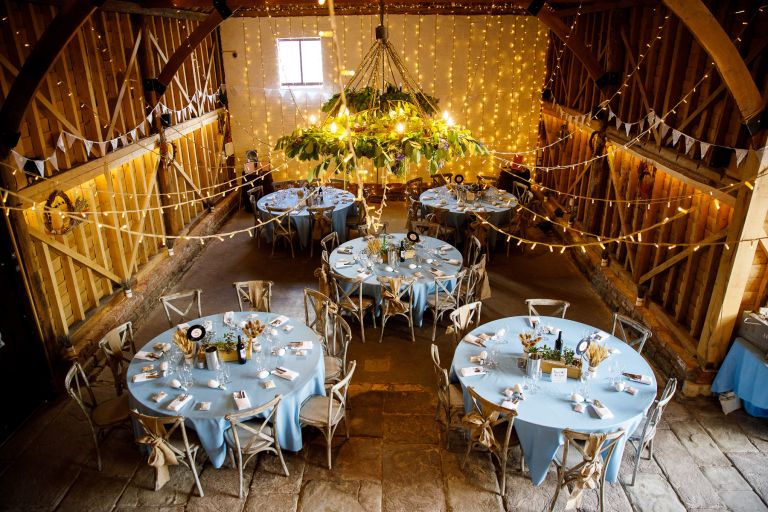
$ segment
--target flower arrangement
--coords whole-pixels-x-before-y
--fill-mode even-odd
[[[382,241],[378,238],[374,237],[367,240],[366,245],[367,251],[369,255],[373,255],[380,254],[382,249]]]
[[[535,337],[532,332],[523,332],[519,334],[519,338],[524,348],[524,352],[529,354],[537,352],[537,348],[534,346],[541,340],[541,336]]]
[[[593,342],[589,346],[586,352],[586,357],[589,361],[590,367],[597,368],[599,364],[608,358],[610,354],[609,350],[604,345],[599,343]]]

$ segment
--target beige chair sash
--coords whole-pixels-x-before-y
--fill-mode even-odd
[[[485,255],[483,255],[477,265],[477,283],[475,300],[482,301],[491,297],[491,290],[488,275],[486,268],[486,260]]]
[[[146,434],[137,440],[138,443],[148,445],[151,450],[147,461],[150,466],[154,467],[156,472],[155,485],[155,490],[161,489],[170,479],[169,470],[168,466],[180,464],[175,454],[167,441],[162,436],[152,433],[147,425],[143,422],[141,422],[145,428]]]
[[[384,302],[385,314],[389,315],[404,314],[408,312],[409,308],[409,304],[401,300],[399,296],[399,292],[402,285],[402,278],[398,277],[383,277],[379,280],[386,286],[382,286],[382,295]]]
[[[327,234],[332,231],[332,221],[330,217],[330,212],[333,208],[322,208],[324,209],[310,210],[312,213],[312,233],[311,231],[312,240],[320,240]]]
[[[330,297],[331,295],[331,289],[328,274],[323,268],[317,268],[314,273],[314,276],[318,278],[318,291],[323,294]]]
[[[567,485],[568,493],[568,497],[566,505],[566,510],[577,508],[581,505],[583,490],[595,489],[599,484],[603,468],[603,463],[600,451],[605,442],[607,435],[605,434],[596,433],[591,435],[585,442],[582,453],[583,461],[574,467],[567,470],[564,480]]]
[[[258,311],[265,311],[269,310],[267,302],[269,291],[269,287],[266,283],[254,282],[248,282],[248,298],[252,308]]]
[[[493,432],[493,426],[499,416],[497,412],[491,413],[487,418],[475,411],[465,414],[462,421],[471,427],[472,441],[478,443],[494,453],[500,448]]]

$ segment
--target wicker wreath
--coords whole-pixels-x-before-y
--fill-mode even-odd
[[[61,235],[70,231],[82,221],[82,213],[87,206],[87,202],[79,197],[74,204],[66,193],[60,190],[54,190],[48,197],[45,206],[45,210],[43,215],[46,231],[51,234],[57,235]],[[62,225],[57,229],[53,227],[52,220],[53,215],[52,210],[57,209],[62,201],[66,207],[66,213]]]

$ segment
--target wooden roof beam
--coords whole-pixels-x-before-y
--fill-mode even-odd
[[[99,6],[102,2],[98,0],[69,0],[62,7],[35,45],[18,73],[0,110],[0,157],[6,157],[18,143],[20,136],[19,130],[26,111],[48,71],[72,38],[88,18]]]
[[[708,52],[735,101],[740,111],[743,122],[752,136],[765,128],[766,122],[765,106],[759,90],[754,81],[746,64],[724,29],[701,0],[664,0],[664,4],[679,17],[688,28],[702,47]]]

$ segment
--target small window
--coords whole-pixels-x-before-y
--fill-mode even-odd
[[[279,71],[281,87],[308,86],[323,86],[323,72],[321,43],[320,38],[291,38],[289,39],[278,39],[278,49]]]

